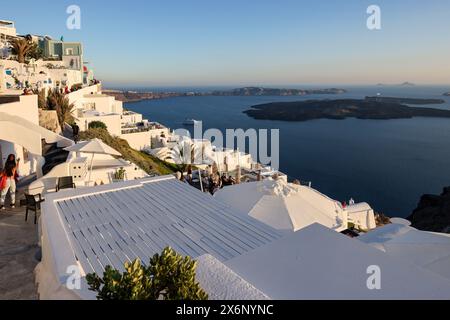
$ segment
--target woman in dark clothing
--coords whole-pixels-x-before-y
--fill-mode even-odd
[[[19,158],[17,162],[14,154],[9,155],[5,164],[4,169],[1,175],[0,192],[0,209],[3,210],[6,208],[4,207],[6,196],[9,190],[11,201],[11,208],[15,208],[16,180],[18,176],[18,172],[20,159]]]

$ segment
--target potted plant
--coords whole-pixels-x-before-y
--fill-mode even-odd
[[[121,168],[116,170],[113,175],[113,182],[119,182],[124,181],[125,177],[126,170],[122,167]]]

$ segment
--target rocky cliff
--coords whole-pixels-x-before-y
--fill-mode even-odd
[[[412,226],[420,230],[438,232],[450,233],[450,187],[445,187],[441,195],[431,195],[427,194],[422,196],[418,206],[408,218],[412,222]]]

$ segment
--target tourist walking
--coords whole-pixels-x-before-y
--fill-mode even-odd
[[[6,197],[9,191],[11,202],[10,204],[11,208],[15,208],[16,183],[18,176],[18,172],[20,159],[16,160],[15,155],[11,154],[8,157],[3,170],[1,174],[0,181],[0,210],[5,210],[5,203]]]
[[[74,142],[77,144],[79,140],[79,133],[80,129],[78,125],[75,122],[72,126],[73,138]]]

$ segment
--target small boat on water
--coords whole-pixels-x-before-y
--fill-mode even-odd
[[[199,124],[203,121],[201,121],[193,119],[186,119],[183,121],[183,125],[187,125],[192,126],[198,124]]]

